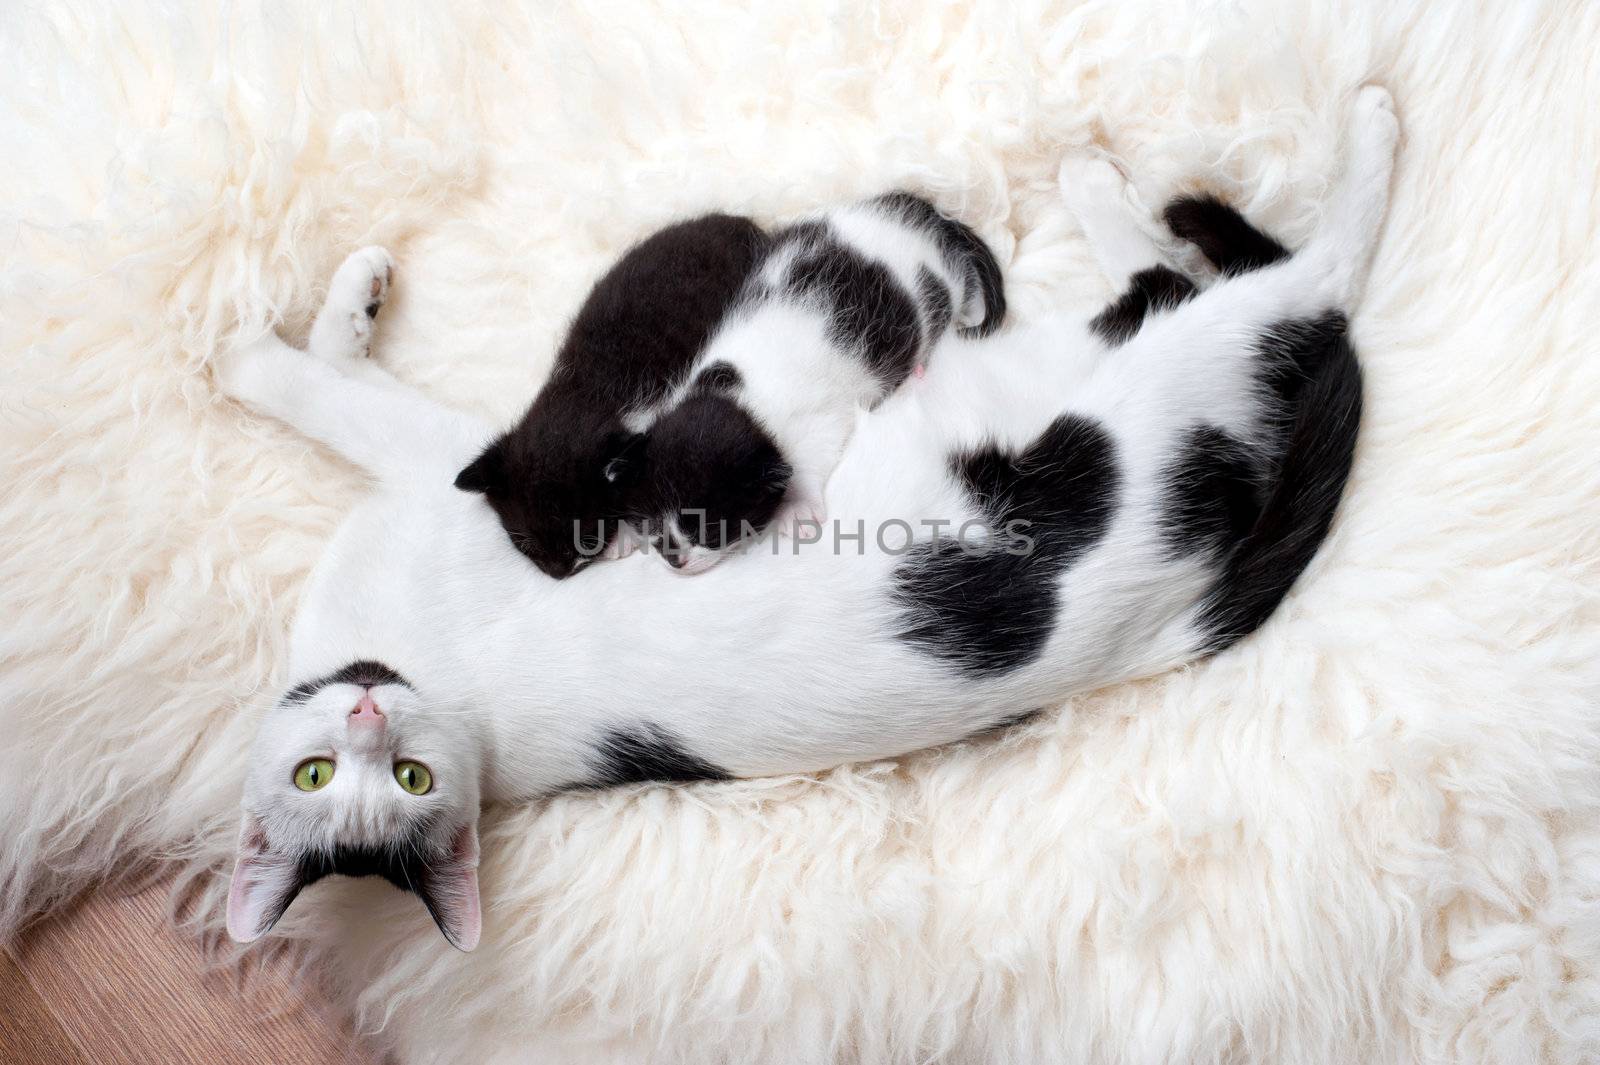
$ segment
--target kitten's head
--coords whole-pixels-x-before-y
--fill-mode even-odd
[[[420,897],[448,940],[461,950],[472,950],[480,935],[481,919],[477,879],[481,749],[458,719],[431,712],[412,684],[381,663],[361,661],[289,691],[263,722],[253,747],[245,785],[244,818],[228,900],[227,929],[235,941],[251,942],[271,929],[303,887],[327,875],[380,876]]]
[[[682,573],[696,573],[708,568],[744,538],[762,533],[780,509],[792,471],[770,434],[728,394],[704,392],[690,395],[654,423],[645,436],[633,495],[635,523],[669,566]]]
[[[458,475],[454,485],[461,490],[483,494],[515,546],[544,573],[557,579],[569,577],[596,559],[620,520],[615,482],[631,437],[623,431],[607,432],[592,441],[571,438],[551,439],[549,432],[533,436],[521,428],[494,442]]]

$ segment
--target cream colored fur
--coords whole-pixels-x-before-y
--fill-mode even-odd
[[[414,900],[375,882],[319,884],[284,921],[316,969],[402,1062],[1589,1062],[1600,1056],[1600,263],[1598,7],[1587,3],[1463,4],[928,4],[614,5],[273,4],[223,15],[218,4],[106,3],[0,6],[0,806],[0,938],[80,888],[158,857],[187,872],[203,927],[216,933],[249,736],[281,673],[286,626],[305,572],[361,485],[351,471],[217,395],[206,364],[231,337],[280,316],[303,337],[326,277],[350,248],[383,242],[406,264],[377,329],[386,364],[439,399],[507,420],[528,400],[586,286],[627,243],[672,217],[715,206],[775,219],[904,183],[976,225],[1002,256],[1017,316],[1108,296],[1053,184],[1064,148],[1098,143],[1121,156],[1152,204],[1204,177],[1293,245],[1317,216],[1350,92],[1372,79],[1392,88],[1405,126],[1393,206],[1354,333],[1368,377],[1368,414],[1353,483],[1331,540],[1267,629],[1220,658],[1174,675],[1097,694],[989,741],[805,779],[624,791],[488,812],[483,840],[484,944],[470,957],[448,949]]]

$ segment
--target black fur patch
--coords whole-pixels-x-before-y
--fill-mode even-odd
[[[357,660],[324,677],[302,683],[290,689],[279,702],[286,705],[303,703],[323,688],[335,684],[354,684],[370,687],[388,684],[398,684],[411,688],[410,683],[399,673],[383,663],[372,660]]]
[[[788,285],[791,296],[817,301],[829,315],[831,339],[842,346],[860,351],[872,372],[890,388],[896,387],[910,374],[921,343],[921,329],[916,304],[887,268],[829,237],[807,240],[788,269]]]
[[[414,833],[405,840],[389,846],[362,846],[340,845],[329,851],[315,850],[304,853],[299,860],[299,875],[302,885],[309,885],[329,875],[340,875],[354,878],[377,876],[403,890],[417,892],[426,875],[425,850],[419,852],[418,847],[425,845],[426,833]]]
[[[1203,551],[1215,553],[1228,551],[1248,533],[1260,512],[1259,470],[1250,451],[1239,441],[1216,427],[1204,426],[1191,430],[1179,451],[1179,456],[1162,472],[1165,494],[1162,536],[1175,555],[1181,556]]]
[[[937,275],[925,267],[920,267],[918,273],[918,296],[930,341],[935,340],[941,336],[949,325],[954,313],[953,299],[948,287]]]
[[[691,391],[696,394],[729,392],[738,389],[742,383],[742,377],[736,367],[726,361],[717,361],[704,366],[696,375],[691,386]]]
[[[1128,290],[1090,322],[1090,328],[1108,344],[1114,346],[1124,343],[1138,333],[1149,313],[1173,308],[1191,298],[1197,292],[1194,284],[1182,275],[1164,266],[1155,266],[1132,275]]]
[[[1345,337],[1348,325],[1345,315],[1336,309],[1315,318],[1285,320],[1272,324],[1257,338],[1256,347],[1260,359],[1259,379],[1271,388],[1282,405],[1292,406],[1298,399],[1307,382],[1311,380]]]
[[[1286,248],[1248,223],[1238,211],[1212,196],[1193,196],[1175,199],[1164,210],[1164,220],[1175,235],[1196,245],[1209,260],[1225,275],[1231,276],[1263,267],[1287,258],[1289,254]]]
[[[1020,454],[988,447],[952,457],[950,465],[996,535],[994,546],[979,553],[948,537],[919,545],[896,567],[894,596],[903,614],[900,636],[925,653],[946,660],[969,676],[990,676],[1018,668],[1036,659],[1054,631],[1059,608],[1056,577],[1103,539],[1115,510],[1121,479],[1112,438],[1095,421],[1076,415],[1061,416]]]
[[[642,723],[632,728],[614,728],[607,730],[596,745],[597,764],[591,785],[595,787],[612,787],[631,783],[715,781],[732,779],[727,772],[687,751],[670,732],[655,723]]]
[[[946,262],[958,276],[971,277],[984,303],[984,317],[978,325],[961,327],[957,332],[964,337],[981,337],[993,332],[1002,322],[1007,309],[1001,268],[986,242],[970,227],[944,215],[927,200],[905,191],[898,191],[879,196],[875,202],[897,213],[908,224],[933,230]]]
[[[398,889],[415,894],[423,901],[440,930],[449,936],[430,888],[429,858],[442,860],[447,857],[429,843],[429,825],[424,821],[403,838],[382,846],[339,845],[330,850],[312,850],[301,855],[298,865],[296,885],[277,909],[273,922],[284,912],[302,888],[331,875],[339,875],[353,878],[380,877]]]
[[[1273,485],[1253,525],[1234,550],[1223,571],[1208,592],[1200,617],[1211,651],[1220,650],[1256,629],[1277,607],[1316,552],[1328,532],[1350,472],[1362,409],[1362,376],[1344,331],[1344,316],[1332,312],[1315,320],[1275,325],[1260,342],[1264,357],[1295,371],[1273,386],[1293,400],[1283,415],[1282,443],[1267,482]]]

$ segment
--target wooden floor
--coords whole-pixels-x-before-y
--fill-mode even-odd
[[[165,923],[165,887],[158,884],[135,895],[96,895],[30,932],[9,950],[0,950],[0,1065],[266,1065],[313,1062],[323,1065],[375,1065],[375,1059],[362,1052],[348,1034],[314,1008],[291,985],[281,965],[245,992],[225,973],[207,973],[199,947],[181,937]]]

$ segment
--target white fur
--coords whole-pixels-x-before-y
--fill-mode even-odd
[[[1591,357],[1600,286],[1592,124],[1600,14],[1590,5],[1181,5],[770,7],[754,17],[696,5],[449,8],[439,5],[277,5],[267,13],[133,2],[11,7],[0,15],[0,231],[1,465],[0,928],[98,878],[159,857],[192,874],[217,930],[249,740],[286,672],[287,615],[364,480],[291,433],[218,400],[204,364],[241,322],[247,337],[280,315],[303,336],[325,281],[348,248],[379,240],[405,260],[375,339],[400,378],[499,424],[522,410],[586,286],[630,242],[671,217],[718,206],[773,218],[900,184],[928,190],[999,249],[1018,318],[1110,296],[1052,180],[1064,146],[1101,139],[1126,162],[1148,204],[1204,174],[1294,246],[1312,229],[1352,88],[1374,78],[1394,87],[1407,123],[1395,204],[1356,327],[1370,401],[1353,489],[1311,574],[1265,631],[1217,661],[1089,696],[995,739],[809,778],[569,797],[485,818],[485,944],[469,957],[449,950],[414,901],[374,882],[321,884],[281,924],[402,1061],[1585,1062],[1597,1054],[1600,857],[1600,611],[1593,512],[1600,489],[1600,362]]]

